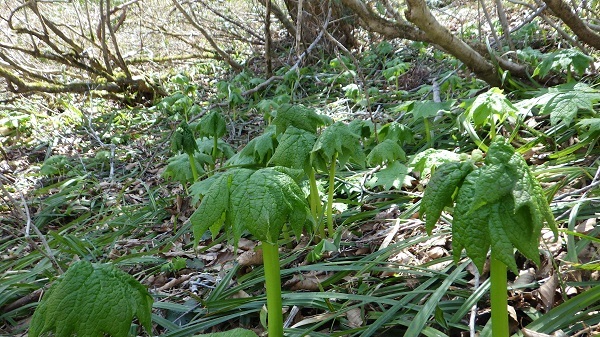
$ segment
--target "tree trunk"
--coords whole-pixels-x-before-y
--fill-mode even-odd
[[[303,15],[300,20],[301,27],[296,27],[296,29],[300,28],[301,33],[300,38],[302,45],[302,49],[308,47],[315,39],[322,28],[327,16],[329,9],[329,3],[331,3],[331,15],[330,22],[327,29],[329,33],[347,48],[351,48],[356,45],[356,41],[353,35],[354,22],[352,16],[353,13],[346,8],[338,1],[316,0],[283,0],[290,16],[295,24],[298,23],[298,10],[299,2],[302,1],[302,11]],[[333,51],[334,45],[330,44],[325,46],[325,50],[329,52]]]

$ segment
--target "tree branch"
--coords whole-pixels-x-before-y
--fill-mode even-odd
[[[490,62],[464,42],[455,36],[435,19],[429,10],[424,0],[407,0],[408,9],[405,14],[408,20],[414,24],[419,28],[428,36],[430,40],[446,50],[465,64],[480,78],[492,86],[501,86],[502,84],[495,68]]]
[[[600,35],[597,34],[586,25],[577,13],[576,14],[568,4],[561,0],[543,0],[552,11],[585,43],[597,49],[600,49]]]

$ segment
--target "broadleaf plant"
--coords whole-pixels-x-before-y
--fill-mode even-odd
[[[329,238],[334,235],[333,220],[333,199],[336,167],[338,163],[342,167],[351,157],[360,163],[364,162],[364,153],[360,141],[360,136],[353,132],[349,126],[342,122],[336,122],[323,130],[314,145],[311,155],[311,161],[314,166],[328,173],[329,182],[327,200],[326,214]]]
[[[200,136],[212,137],[213,141],[213,146],[211,154],[214,162],[216,162],[217,158],[218,148],[218,144],[219,138],[226,134],[226,122],[224,116],[220,113],[216,111],[211,111],[200,120],[199,126]]]
[[[30,325],[29,336],[35,337],[43,335],[49,332],[53,332],[55,337],[68,337],[73,335],[91,337],[101,337],[108,335],[115,337],[128,337],[133,318],[136,317],[149,334],[152,328],[151,319],[151,311],[153,300],[144,286],[128,274],[118,269],[111,264],[95,264],[85,261],[78,261],[71,266],[64,275],[58,279],[45,294],[35,311]]]
[[[194,233],[195,244],[209,228],[214,237],[219,233],[224,224],[228,226],[236,241],[240,238],[244,231],[248,231],[262,242],[263,256],[263,261],[265,272],[265,284],[267,291],[268,325],[269,336],[283,336],[283,321],[281,309],[281,282],[278,249],[278,240],[284,225],[289,224],[296,236],[300,236],[306,222],[309,218],[309,212],[305,197],[301,189],[291,177],[274,168],[265,168],[255,171],[243,168],[236,168],[211,177],[211,181],[198,208],[190,218]]]
[[[492,327],[494,336],[508,336],[507,287],[507,267],[517,275],[519,271],[514,258],[514,248],[539,265],[538,247],[542,226],[547,223],[557,236],[555,221],[541,186],[535,178],[524,160],[504,138],[498,136],[491,144],[485,158],[483,166],[477,167],[471,162],[451,162],[442,164],[433,174],[424,194],[420,211],[421,215],[426,215],[426,226],[429,233],[440,216],[443,209],[454,204],[452,227],[454,259],[458,262],[463,248],[481,273],[488,255],[491,247],[491,295]]]
[[[172,149],[176,152],[182,151],[188,156],[189,162],[190,167],[192,172],[194,181],[198,181],[198,173],[195,160],[194,159],[194,153],[199,150],[194,136],[192,131],[189,126],[186,122],[182,122],[177,129],[173,134],[171,141],[171,145]]]

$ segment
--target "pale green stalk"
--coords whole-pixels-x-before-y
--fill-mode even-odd
[[[189,154],[188,152],[188,156],[193,177],[194,181],[194,182],[198,181],[198,176],[195,160],[193,154]]]
[[[491,256],[490,277],[491,287],[490,285],[491,307],[492,331],[492,336],[497,337],[509,337],[508,307],[507,306],[508,301],[507,292],[507,267],[503,262],[496,260],[493,255]]]
[[[281,284],[279,258],[278,248],[277,244],[262,242],[263,254],[263,260],[265,275],[265,282],[267,301],[268,320],[267,324],[268,334],[269,337],[283,337],[283,320],[282,309]]]
[[[322,208],[315,176],[315,170],[311,166],[309,173],[310,195],[309,197],[311,214],[315,223],[315,229],[318,231],[321,238],[322,239],[326,238],[326,235],[324,227],[321,223],[320,219]]]
[[[327,209],[327,224],[329,233],[329,237],[333,237],[334,232],[333,223],[333,200],[335,177],[336,162],[338,153],[336,151],[333,156],[329,170],[329,186],[328,190]]]

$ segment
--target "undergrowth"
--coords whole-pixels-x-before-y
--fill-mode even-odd
[[[459,336],[472,329],[489,336],[489,281],[485,255],[478,257],[476,269],[467,257],[454,252],[457,263],[453,264],[450,209],[444,209],[437,227],[428,236],[418,208],[430,177],[445,163],[483,156],[493,137],[504,136],[525,159],[535,179],[539,180],[559,228],[558,237],[543,229],[539,249],[539,266],[529,260],[536,251],[516,255],[507,273],[511,334],[524,327],[547,335],[559,329],[568,335],[592,335],[600,325],[597,246],[600,166],[598,140],[600,134],[599,93],[595,83],[572,82],[551,88],[522,88],[509,93],[485,87],[481,82],[460,77],[450,61],[429,70],[428,75],[439,79],[434,87],[415,71],[414,55],[396,52],[384,42],[361,54],[358,70],[351,59],[340,56],[294,73],[282,71],[283,81],[245,98],[239,94],[263,80],[245,73],[217,82],[210,97],[198,97],[197,79],[183,74],[172,78],[170,96],[148,108],[114,106],[92,96],[76,103],[61,103],[60,113],[29,113],[27,118],[15,111],[35,109],[25,105],[6,111],[3,121],[14,132],[3,138],[3,175],[4,203],[1,207],[0,244],[0,334],[23,335],[41,294],[76,260],[113,264],[145,285],[154,299],[151,335],[186,336],[243,327],[263,334],[267,324],[265,276],[258,239],[279,247],[284,332],[291,336],[377,336],[394,335]],[[288,227],[287,215],[231,208],[238,204],[256,206],[256,200],[243,200],[235,175],[256,172],[275,177],[306,197],[306,224]],[[230,188],[237,198],[220,213],[210,214],[202,206],[207,197],[226,203],[218,193]],[[261,238],[257,221],[265,220],[278,229]],[[422,50],[421,66],[436,59]],[[538,71],[551,71],[555,65],[548,61]],[[130,335],[141,333],[136,320]],[[492,193],[499,185],[477,193]]]

